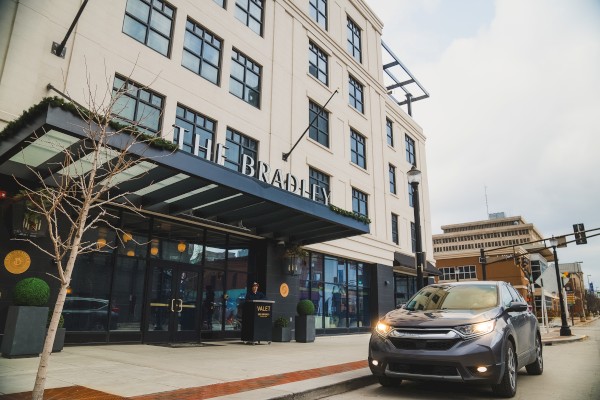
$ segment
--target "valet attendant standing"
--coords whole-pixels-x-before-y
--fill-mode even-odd
[[[258,291],[259,285],[257,282],[253,282],[251,289],[251,292],[247,294],[246,299],[247,300],[261,300],[265,299],[265,297],[264,293]]]

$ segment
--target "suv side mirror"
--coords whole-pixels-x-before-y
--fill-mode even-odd
[[[513,301],[509,304],[511,305],[505,309],[505,311],[510,312],[520,312],[527,311],[528,309],[528,303],[525,302]]]

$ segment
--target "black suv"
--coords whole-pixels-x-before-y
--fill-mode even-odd
[[[542,344],[537,320],[520,294],[509,283],[490,281],[473,281],[435,284],[423,288],[403,306],[386,314],[378,323],[371,336],[369,347],[369,365],[373,374],[377,376],[381,385],[388,386],[400,384],[403,380],[433,380],[490,384],[495,394],[502,397],[512,397],[516,394],[517,382],[517,371],[524,366],[530,375],[540,375],[543,371]]]

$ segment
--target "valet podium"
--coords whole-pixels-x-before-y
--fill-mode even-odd
[[[241,338],[243,342],[251,344],[261,343],[261,341],[265,341],[270,344],[272,340],[272,314],[274,301],[268,300],[247,300],[243,305]]]

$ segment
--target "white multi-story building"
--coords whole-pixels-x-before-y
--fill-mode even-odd
[[[239,336],[238,309],[250,282],[258,281],[268,298],[275,301],[274,316],[292,317],[298,299],[312,298],[317,310],[317,333],[364,331],[384,312],[411,295],[415,289],[415,233],[413,201],[405,173],[415,166],[424,174],[419,190],[424,254],[432,255],[424,132],[385,87],[384,73],[398,62],[384,63],[385,57],[396,57],[381,44],[382,23],[363,0],[227,0],[174,1],[144,0],[68,1],[6,0],[0,6],[0,129],[49,95],[86,105],[120,94],[114,117],[178,145],[179,151],[149,160],[140,179],[120,183],[119,190],[130,192],[129,199],[141,208],[142,216],[121,211],[121,225],[137,245],[116,242],[114,253],[81,257],[71,281],[71,299],[65,307],[69,342],[188,340]],[[71,114],[54,105],[0,138],[0,187],[11,199],[19,189],[11,175],[26,181],[32,178],[26,167],[42,170],[60,155],[31,139],[38,126],[53,140],[72,144],[82,139]],[[29,253],[33,265],[19,275],[1,271],[0,290],[7,293],[19,278],[40,274],[51,262],[25,242],[7,240],[20,233],[5,223],[0,234],[0,258],[18,249]],[[299,245],[308,251],[299,270],[289,271],[284,251]],[[397,80],[394,87],[407,89],[408,98],[419,99]],[[424,277],[436,272],[428,263]],[[182,308],[173,311],[173,301]],[[176,297],[185,291],[187,299]]]

